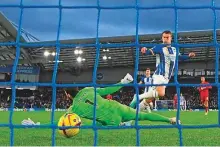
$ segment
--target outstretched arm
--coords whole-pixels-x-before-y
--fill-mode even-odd
[[[179,57],[179,60],[182,61],[187,60],[193,57],[195,57],[195,53],[192,52],[187,55],[181,55],[180,53]]]
[[[102,96],[115,93],[116,92],[122,88],[122,86],[118,86],[116,85],[118,84],[122,84],[121,83],[116,83],[114,87],[99,88],[96,89],[97,93],[98,93]]]
[[[115,93],[116,92],[122,88],[124,86],[116,86],[119,84],[127,84],[133,81],[133,77],[129,74],[127,74],[121,81],[120,83],[115,84],[115,86],[113,87],[99,88],[95,89],[97,90],[97,94],[98,93],[102,96]]]
[[[141,48],[141,50],[142,54],[151,55],[159,54],[161,52],[162,46],[156,46],[150,49],[148,49],[145,47]]]
[[[212,89],[212,86],[206,86],[205,89]],[[211,84],[207,82],[206,84]]]
[[[187,55],[179,55],[179,60],[182,61],[190,59],[191,58]]]
[[[208,89],[212,89],[212,86],[203,86],[205,87],[200,87],[201,90],[200,91]],[[208,82],[205,84],[210,84]]]
[[[212,89],[212,86],[208,86],[207,89]]]

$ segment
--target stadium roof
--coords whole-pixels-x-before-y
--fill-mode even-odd
[[[91,38],[87,39],[81,39],[61,40],[60,44],[70,45],[73,44],[77,47],[71,47],[67,46],[65,47],[61,47],[59,58],[59,68],[63,70],[76,67],[86,68],[93,67],[95,62],[96,50],[95,43],[96,45],[96,38]],[[27,43],[35,47],[29,47],[25,46],[21,47],[21,54],[19,64],[29,65],[31,64],[37,65],[46,70],[52,70],[54,65],[54,56],[51,54],[57,52],[56,51],[55,46],[56,41],[50,41],[42,42],[37,39],[29,33],[22,29],[22,35],[20,39],[22,43]],[[119,47],[116,46],[112,47],[101,47],[100,52],[99,67],[120,66],[130,66],[134,67],[135,59],[135,47],[130,46],[124,47]],[[178,35],[178,41],[180,44],[213,43],[213,30],[206,30],[208,31],[184,32],[180,32]],[[0,12],[0,38],[1,42],[14,42],[16,37],[17,31],[17,26],[11,22]],[[198,56],[190,61],[200,61],[215,60],[215,47],[197,47],[195,48],[181,48],[181,51],[186,53],[193,50]],[[118,43],[122,43],[126,44],[135,43],[135,35],[133,36],[104,37],[99,39],[101,45],[114,45]],[[5,46],[0,48],[1,51],[0,54],[1,65],[5,65],[12,64],[15,57],[15,47],[13,46],[7,47]],[[161,39],[160,34],[150,34],[146,35],[139,35],[139,43],[150,43],[152,44],[161,43]],[[142,65],[151,63],[155,63],[155,57],[151,56],[147,57],[140,54],[139,64]],[[78,56],[80,56],[86,60],[79,63],[76,61]],[[84,52],[80,55],[76,55],[74,50],[81,50]],[[218,30],[217,34],[218,42],[220,39],[220,30]],[[103,60],[103,56],[111,57],[112,58],[107,60]],[[44,56],[45,51],[51,53],[49,56]],[[43,47],[42,44],[48,44],[49,47]],[[89,47],[84,46],[89,44],[94,44]]]
[[[15,42],[17,34],[17,27],[14,23],[10,21],[0,12],[0,42]],[[0,46],[0,57],[1,63],[0,66],[3,66],[6,65],[1,62],[7,61],[13,61],[15,58],[15,46]],[[25,42],[36,41],[37,39],[28,33],[26,32],[22,29],[21,32],[20,42]],[[31,65],[31,62],[33,58],[29,54],[26,49],[21,48],[21,52],[20,59],[23,60],[27,60],[27,62],[23,65]]]

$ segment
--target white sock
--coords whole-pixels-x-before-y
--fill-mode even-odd
[[[147,109],[148,112],[151,113],[150,105],[144,100],[139,104],[139,111],[143,111],[143,110]]]
[[[153,109],[153,103],[151,101],[149,104],[151,109]]]
[[[158,91],[157,93],[156,89],[151,89],[146,93],[142,93],[144,94],[139,95],[139,100],[141,100],[145,98],[157,98],[158,96]]]
[[[146,108],[149,114],[150,112],[151,114],[151,109],[149,105],[146,107]]]
[[[143,100],[139,105],[139,111],[143,111],[146,107],[145,100]]]

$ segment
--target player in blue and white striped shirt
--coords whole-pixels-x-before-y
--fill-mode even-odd
[[[144,99],[139,105],[139,110],[141,111],[146,109],[150,114],[151,110],[151,109],[153,109],[153,106],[152,99]],[[140,82],[138,83],[141,84],[148,84],[148,85],[152,84],[153,78],[152,79],[150,68],[147,68],[146,71],[144,78],[143,76]],[[150,89],[152,86],[146,86],[144,90],[144,93],[147,93]]]
[[[170,80],[174,70],[176,59],[177,55],[176,48],[171,46],[172,36],[172,35],[171,31],[164,31],[162,34],[162,39],[163,43],[162,45],[158,45],[152,48],[153,49],[148,49],[145,47],[142,48],[141,51],[143,54],[150,55],[156,55],[156,70],[153,76],[153,84],[168,84]],[[147,93],[142,93],[144,94],[139,95],[139,100],[141,100],[145,98],[157,98],[161,96],[161,97],[165,95],[165,90],[166,86],[154,86],[154,87],[150,89]],[[179,59],[181,60],[185,60],[195,56],[195,53],[192,52],[187,55],[179,55]]]
[[[145,74],[146,75],[142,77],[140,82],[138,83],[141,84],[152,84],[152,80],[150,68],[147,68]],[[148,92],[150,88],[150,86],[146,86],[144,92]]]
[[[139,83],[139,84],[143,84],[148,85],[152,84],[152,78],[150,68],[147,68],[145,74],[146,75],[142,77]],[[151,112],[151,107],[153,107],[153,103],[150,101],[146,99],[146,100],[141,101],[141,103],[139,105],[139,110],[141,111],[147,109],[148,112]],[[135,96],[130,104],[130,107],[135,108],[136,108],[136,102],[134,103],[132,102],[137,100],[135,100],[136,98]],[[152,86],[145,86],[144,93],[148,92],[151,87]]]

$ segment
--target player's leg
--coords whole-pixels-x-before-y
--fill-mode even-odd
[[[136,96],[135,94],[132,100],[129,105],[130,107],[135,109],[136,108],[136,104],[137,100],[136,101]]]
[[[139,112],[138,115],[138,120],[142,120],[157,121],[170,123],[174,123],[176,122],[175,118],[169,118],[155,113],[151,113]],[[116,110],[118,110],[118,114],[122,116],[122,122],[127,122],[131,120],[135,120],[136,118],[136,110],[132,108],[128,107],[124,105],[119,106],[119,109]]]
[[[200,96],[201,105],[204,109],[205,107],[206,108],[205,104],[205,100],[206,98],[202,96],[201,98]],[[206,113],[206,109],[205,109],[205,113]]]
[[[158,98],[160,96],[164,96],[165,94],[165,90],[166,86],[153,86],[147,93],[140,95],[140,98],[144,97],[147,98]],[[165,79],[162,75],[154,75],[153,78],[153,84],[168,84],[169,80],[168,82],[168,79]]]
[[[177,104],[175,100],[173,103],[174,110],[175,109],[177,109]]]
[[[154,98],[149,98],[151,99],[145,99],[145,100],[149,105],[151,110],[152,110],[154,105],[153,102]]]
[[[143,101],[141,101],[142,99],[140,100],[141,102],[140,102],[140,104],[139,104],[139,109],[144,110],[148,106],[150,105],[148,103],[147,100],[149,99],[150,100],[151,98],[147,98],[143,100]],[[135,109],[136,108],[137,98],[135,94],[130,104],[129,104],[130,107]],[[146,101],[145,101],[146,100]]]
[[[140,97],[142,95],[143,95],[145,94],[141,94],[141,95],[139,95],[139,99],[140,102],[143,98],[144,100],[139,104],[139,108],[143,107],[143,109],[149,107],[153,106],[149,104],[153,101],[151,100],[155,98],[154,97],[148,98]],[[130,104],[129,105],[130,107],[135,109],[136,108],[137,98],[136,94],[135,94]],[[153,87],[151,88],[155,88],[157,87]]]
[[[209,105],[209,101],[208,97],[205,97],[204,103],[205,111],[205,115],[209,114],[208,113]]]
[[[151,113],[151,106],[148,101],[148,99],[144,99],[144,101],[143,99],[139,105],[139,111],[142,111],[146,109],[148,112],[149,113]],[[130,107],[135,109],[136,107],[136,102],[134,100],[134,98],[130,104]],[[125,122],[123,122],[123,125],[127,126],[131,126],[132,122],[132,119],[131,121]]]
[[[141,100],[147,98],[158,98],[160,96],[164,96],[165,94],[165,88],[167,87],[163,86],[152,86],[152,88],[147,92],[140,95],[139,96],[139,100]],[[160,75],[154,75],[153,78],[153,84],[167,84],[169,81],[162,76]],[[131,103],[135,103],[137,99],[137,98],[132,99],[135,100]],[[136,97],[136,95],[133,96]]]
[[[204,97],[200,97],[200,106],[204,107]]]
[[[139,104],[139,111],[143,111],[143,110],[147,109],[148,112],[151,112],[149,104],[144,100],[140,102],[142,103]]]
[[[151,113],[151,109],[153,109],[153,106],[152,99],[144,99],[139,105],[139,111],[142,111],[146,109],[148,112],[149,113]]]
[[[180,102],[180,109],[182,112],[183,108],[183,104],[184,103]]]

